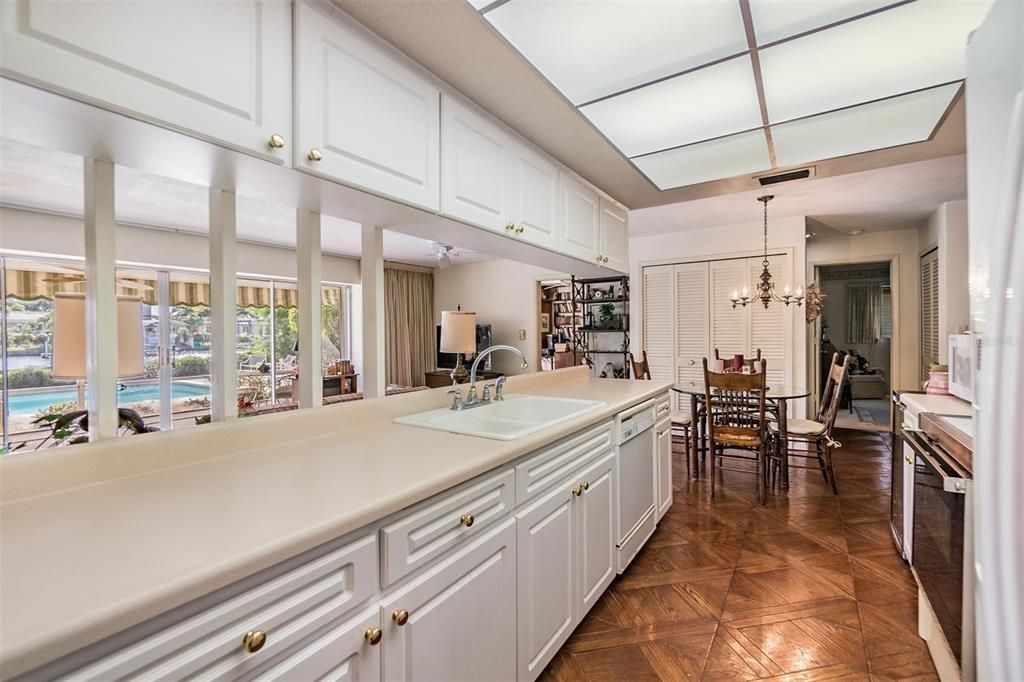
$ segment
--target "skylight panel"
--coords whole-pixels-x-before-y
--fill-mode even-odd
[[[951,84],[831,113],[811,117],[771,127],[777,161],[780,166],[795,165],[927,140],[959,90],[960,84]]]
[[[633,163],[662,190],[684,186],[767,170],[771,168],[770,159],[765,134],[761,129],[666,151],[631,159]]]
[[[803,0],[799,2],[780,2],[776,0],[750,0],[751,17],[758,46],[810,31],[895,4],[895,0]]]
[[[965,78],[965,54],[968,34],[981,22],[991,3],[987,1],[929,2],[921,0],[763,49],[759,54],[769,120],[774,123],[823,112]]]
[[[569,100],[577,105],[746,51],[747,44],[738,2],[594,2],[590,0],[511,0],[484,14],[485,18]]]
[[[586,106],[580,109],[608,139],[629,157],[743,131],[762,125],[750,57],[746,55]]]

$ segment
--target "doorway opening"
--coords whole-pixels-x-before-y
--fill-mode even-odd
[[[540,355],[540,371],[548,371],[573,366],[573,342],[574,329],[582,324],[582,312],[576,310],[572,299],[571,280],[567,278],[553,278],[541,280],[537,283],[539,302],[539,317],[537,325],[538,330]]]
[[[891,264],[888,260],[817,266],[816,278],[826,296],[817,328],[816,351],[816,373],[822,385],[834,353],[851,356],[848,376],[836,422],[836,427],[888,432],[891,421],[891,393],[894,375],[893,350],[893,297]]]

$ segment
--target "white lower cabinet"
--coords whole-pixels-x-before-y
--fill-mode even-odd
[[[511,680],[516,678],[515,649],[516,631],[516,531],[514,519],[508,518],[494,529],[451,555],[381,602],[381,617],[384,622],[383,677],[388,680]]]
[[[296,652],[287,655],[255,674],[251,679],[269,682],[273,680],[329,680],[333,682],[361,682],[381,679],[381,648],[380,623],[381,617],[378,607],[374,607],[341,624],[331,624],[315,635],[306,643],[298,647]]]
[[[671,506],[673,501],[672,442],[671,424],[670,419],[666,419],[656,425],[657,481],[657,491],[656,502],[657,516],[659,520]]]
[[[518,635],[518,677],[522,680],[531,680],[537,677],[611,582],[615,575],[614,519],[616,498],[614,452],[609,451],[607,455],[563,483],[516,515],[518,543],[517,573]]]

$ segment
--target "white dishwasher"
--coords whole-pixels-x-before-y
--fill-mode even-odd
[[[622,573],[639,550],[654,531],[657,519],[655,511],[656,491],[656,440],[654,427],[656,420],[655,406],[657,402],[653,399],[619,413],[615,418],[614,438],[617,452],[618,508],[616,519],[617,572]]]

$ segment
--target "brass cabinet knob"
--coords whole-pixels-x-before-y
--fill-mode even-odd
[[[317,148],[313,148],[308,152],[307,158],[311,161],[317,162],[322,160],[323,156],[321,151]]]
[[[582,494],[583,490],[582,485],[578,484],[573,488],[571,492],[572,492],[573,496],[579,496]]]
[[[585,491],[589,490],[589,482],[584,480],[581,484],[582,490]]]
[[[393,620],[397,626],[401,626],[405,624],[408,620],[409,614],[407,610],[403,609],[398,609],[393,612],[392,616]]]
[[[273,134],[269,139],[268,144],[269,147],[275,149],[283,148],[285,144],[285,140],[281,135],[277,134]]]
[[[599,254],[597,257],[596,255],[596,261],[600,263],[601,261],[602,263],[602,258]]]
[[[522,224],[518,224],[515,229],[516,233],[521,234],[523,233],[525,229],[523,225]]]
[[[511,222],[510,222],[506,224],[505,229],[510,232],[515,230],[515,224]]]
[[[474,516],[468,513],[460,516],[460,524],[466,527],[470,527],[474,524],[475,520]]]
[[[254,630],[252,631],[248,631],[243,637],[243,648],[250,653],[255,653],[262,649],[266,642],[267,638],[266,632],[262,630]]]
[[[604,263],[608,263],[609,262],[609,258],[606,256],[602,256],[602,260]]]
[[[379,644],[382,638],[383,634],[381,629],[376,627],[366,628],[364,634],[364,638],[368,641],[370,645],[375,645]]]

